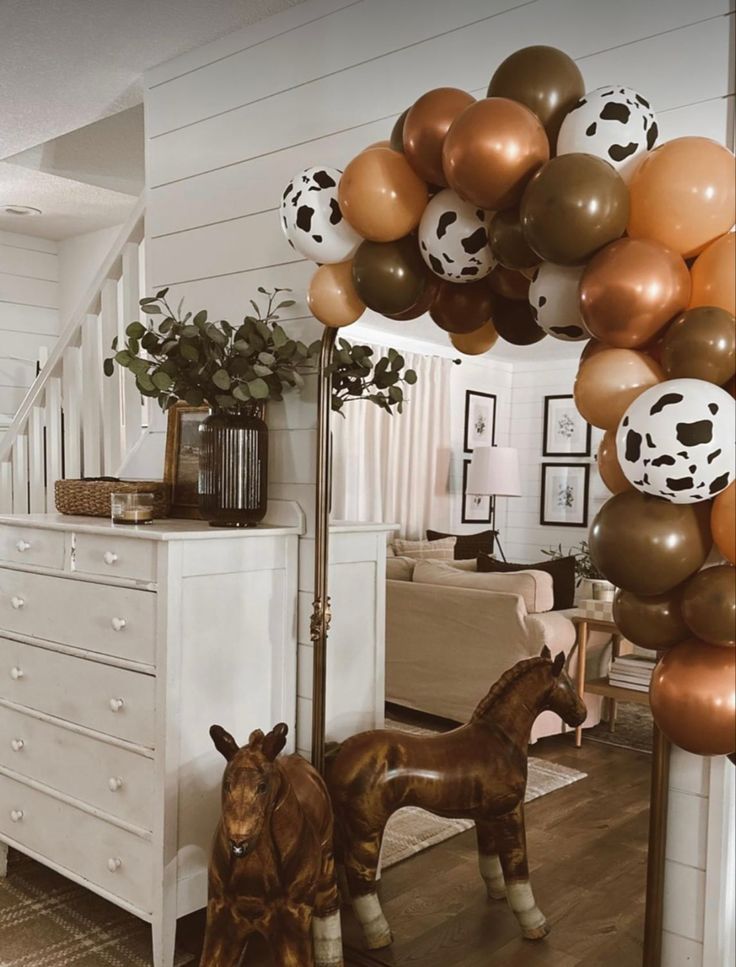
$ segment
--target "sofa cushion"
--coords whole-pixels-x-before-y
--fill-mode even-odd
[[[396,555],[387,559],[386,566],[386,574],[387,580],[412,581],[414,568],[416,563],[416,559],[408,557],[404,557]]]
[[[457,539],[454,551],[454,559],[459,560],[476,559],[479,553],[493,554],[494,530],[485,530],[472,534],[456,535]],[[432,542],[452,536],[438,531],[428,529],[426,533],[427,539]]]
[[[418,540],[414,541],[401,539],[393,540],[393,550],[397,556],[411,557],[417,560],[426,559],[441,561],[453,561],[456,537],[448,537],[441,540],[434,541]]]
[[[553,582],[554,610],[562,610],[574,607],[575,587],[575,560],[573,556],[531,564],[517,564],[499,561],[486,554],[480,554],[477,559],[478,571],[484,573],[507,573],[530,570],[542,571],[551,575]]]
[[[534,570],[519,571],[511,573],[482,573],[458,568],[449,563],[423,560],[418,560],[414,569],[413,582],[453,587],[459,587],[520,595],[524,601],[528,613],[536,613],[550,611],[554,604],[552,576],[547,573]]]

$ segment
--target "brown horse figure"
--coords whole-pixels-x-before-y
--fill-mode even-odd
[[[233,737],[218,725],[209,730],[215,745],[227,761],[222,784],[222,816],[218,825],[210,863],[206,935],[200,967],[238,967],[250,937],[256,932],[267,938],[275,967],[339,967],[343,965],[338,896],[333,851],[333,818],[330,800],[323,780],[310,764],[296,754],[277,758],[285,744],[288,727],[281,722],[266,736],[260,729],[251,734],[248,745],[239,749]]]
[[[480,869],[491,899],[507,898],[527,939],[541,939],[549,932],[544,917],[536,905],[529,881],[523,806],[527,779],[527,750],[533,722],[543,709],[552,709],[571,727],[582,724],[587,711],[563,668],[565,657],[561,652],[553,662],[546,646],[540,657],[520,661],[504,674],[477,707],[469,723],[447,733],[427,736],[384,730],[364,732],[345,740],[329,762],[327,780],[335,811],[338,862],[343,862],[356,916],[362,925],[369,949],[387,946],[393,939],[376,894],[376,875],[384,828],[390,816],[403,806],[416,806],[445,817],[473,819],[476,824]]]

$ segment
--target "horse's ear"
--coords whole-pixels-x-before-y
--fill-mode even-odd
[[[565,654],[561,650],[556,656],[553,663],[553,673],[557,678],[561,673],[565,663]]]
[[[261,748],[264,738],[264,732],[260,729],[256,729],[250,734],[248,742],[248,746],[253,749]]]
[[[548,646],[546,645],[545,644],[541,652],[541,657],[545,658],[546,659],[551,659],[551,652]]]
[[[219,725],[213,725],[210,729],[210,735],[216,748],[223,756],[229,762],[239,750],[239,748],[233,737]]]
[[[274,761],[285,745],[288,732],[288,726],[284,723],[279,723],[268,734],[263,741],[263,745],[262,749],[263,753],[268,760]]]

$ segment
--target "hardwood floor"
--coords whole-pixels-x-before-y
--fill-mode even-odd
[[[520,938],[516,920],[505,902],[488,903],[478,872],[474,832],[470,831],[426,851],[385,872],[380,890],[384,911],[396,937],[391,949],[367,953],[351,911],[345,910],[343,920],[347,967],[616,967],[641,966],[648,817],[650,755],[591,742],[575,750],[571,736],[545,738],[534,747],[533,754],[586,772],[588,778],[528,804],[526,814],[532,883],[538,903],[553,928],[545,940],[535,944]],[[179,946],[196,954],[200,951],[204,916],[196,914],[179,922]],[[249,948],[246,964],[256,967],[270,964],[260,942]]]

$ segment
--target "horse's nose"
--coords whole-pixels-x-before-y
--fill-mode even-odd
[[[247,854],[249,843],[245,840],[238,841],[234,840],[230,840],[230,847],[232,855],[236,857],[241,857]]]

